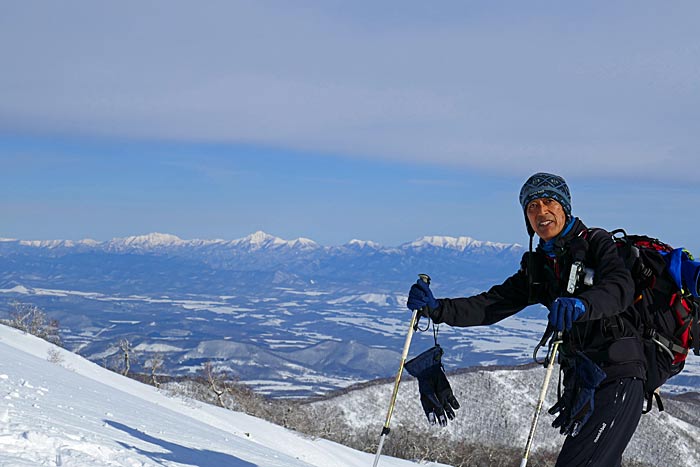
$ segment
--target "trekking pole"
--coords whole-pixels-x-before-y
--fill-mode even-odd
[[[384,425],[381,433],[377,452],[374,460],[373,467],[377,467],[385,439],[390,431],[389,427],[393,412],[398,392],[399,386],[405,363],[414,331],[417,327],[419,318],[419,310],[413,310],[411,321],[404,345],[397,374],[395,380],[394,387]],[[419,274],[419,279],[430,285],[430,277],[426,274]]]
[[[529,455],[531,449],[535,434],[540,412],[544,403],[547,391],[550,381],[554,365],[554,360],[560,343],[562,342],[561,333],[557,332],[553,338],[552,350],[548,361],[547,362],[547,369],[544,381],[536,408],[526,445],[523,457],[519,467],[526,467]]]

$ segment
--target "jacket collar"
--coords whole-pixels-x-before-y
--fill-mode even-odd
[[[573,218],[560,234],[556,237],[546,242],[541,239],[538,245],[537,250],[551,256],[560,256],[566,249],[571,240],[580,235],[587,228],[579,218]]]

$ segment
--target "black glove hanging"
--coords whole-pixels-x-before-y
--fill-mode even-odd
[[[567,363],[568,367],[564,369],[564,392],[555,405],[549,409],[549,413],[557,416],[552,424],[553,428],[560,428],[560,433],[574,437],[577,436],[594,411],[595,390],[607,375],[602,369],[581,352],[577,352]]]
[[[440,345],[436,345],[405,363],[405,368],[410,374],[418,379],[421,404],[431,425],[438,423],[442,426],[446,426],[448,417],[451,421],[455,416],[454,409],[458,409],[460,405],[454,396],[450,385],[446,377],[441,361],[443,351]]]

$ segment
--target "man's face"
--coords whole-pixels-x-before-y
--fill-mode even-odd
[[[564,228],[566,224],[566,215],[564,210],[560,203],[553,199],[549,198],[542,198],[531,201],[526,208],[526,214],[531,226],[537,235],[545,241],[555,238]]]

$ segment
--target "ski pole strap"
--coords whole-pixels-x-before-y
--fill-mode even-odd
[[[418,315],[417,314],[416,319],[413,325],[413,331],[416,332],[420,332],[424,331],[419,328],[419,323],[421,315],[419,312]]]
[[[542,337],[539,342],[536,346],[533,353],[533,359],[537,364],[541,364],[546,366],[548,359],[549,351],[544,360],[540,361],[537,356],[539,352],[539,350],[547,344],[547,342],[554,333],[555,328],[549,323]],[[550,341],[549,345],[551,350],[552,341]]]
[[[419,329],[419,323],[421,315],[425,314],[428,318],[429,322],[430,323],[429,312],[429,308],[426,304],[422,309],[418,310],[413,327],[413,331],[424,331],[428,329],[430,324],[425,329],[423,330]],[[431,282],[431,277],[427,274],[421,272],[418,276],[420,281],[422,281],[429,286]]]
[[[436,346],[438,346],[438,340],[439,324],[436,325],[434,321],[427,315],[428,323],[425,328],[419,328],[419,321],[421,317],[421,313],[418,313],[415,323],[413,327],[414,332],[426,332],[432,326],[434,341]]]
[[[554,363],[554,359],[556,358],[556,354],[559,346],[562,342],[562,332],[555,332],[549,342],[548,352],[545,358],[546,358],[545,362],[545,366],[548,367]]]

